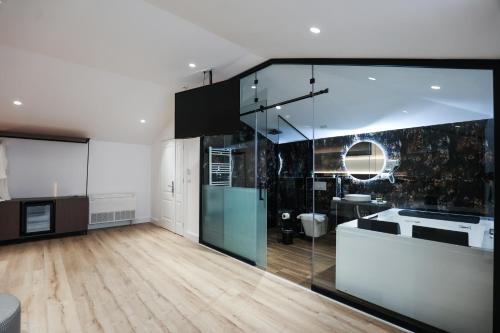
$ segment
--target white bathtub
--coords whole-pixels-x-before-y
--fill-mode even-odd
[[[493,239],[489,234],[489,229],[493,227],[493,220],[481,219],[479,224],[473,224],[400,216],[397,208],[378,213],[378,220],[400,223],[401,235],[394,235],[357,228],[357,220],[340,225],[337,229],[336,289],[385,308],[450,332],[492,332],[493,276]],[[469,247],[419,239],[411,237],[412,225],[417,225],[469,233]]]

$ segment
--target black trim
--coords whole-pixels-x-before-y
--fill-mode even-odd
[[[90,139],[87,143],[87,156],[86,173],[86,185],[85,196],[88,197],[88,187],[89,165],[90,146]]]
[[[278,118],[285,122],[286,123],[296,131],[307,140],[309,141],[312,139],[310,139],[304,134],[288,121],[280,115],[278,115]]]
[[[391,323],[401,327],[415,332],[436,333],[444,333],[447,332],[440,329],[403,315],[393,311],[389,310],[355,297],[339,291],[334,292],[330,290],[312,284],[311,290],[318,293],[333,299],[364,312]]]
[[[499,255],[495,255],[496,249],[500,247],[499,241],[499,237],[494,237],[494,267],[493,300],[493,332],[500,330],[500,316],[499,312],[500,304],[500,296],[498,284],[495,283],[500,275],[499,271],[500,267],[499,259]],[[500,61],[494,65],[493,72],[493,82],[494,114],[494,128],[493,135],[496,135],[498,128],[500,105]],[[495,166],[499,156],[499,149],[498,144],[495,147]],[[496,219],[499,215],[498,203],[495,207],[495,217]],[[494,185],[496,188],[496,178],[495,176]]]
[[[204,137],[200,137],[200,146],[199,177],[199,230],[198,234],[199,242],[201,245],[203,238],[202,217],[202,213],[203,213],[202,209],[203,201],[202,203],[203,198],[202,193],[203,193],[204,165]]]
[[[200,239],[199,243],[210,248],[239,260],[253,266],[256,266],[256,262],[241,256],[234,253],[221,248],[213,245],[204,241]]]
[[[240,114],[240,117],[252,114],[259,112],[262,112],[269,109],[275,108],[276,106],[280,106],[293,103],[302,100],[309,98],[311,98],[318,95],[324,94],[329,92],[329,91],[328,87],[327,89],[321,90],[317,92],[311,92],[308,94],[298,97],[294,98],[281,102],[266,106],[261,105],[259,108],[246,112]]]
[[[21,139],[31,140],[44,141],[53,141],[57,142],[76,143],[86,144],[91,139],[87,138],[69,137],[52,135],[38,134],[23,133],[15,132],[4,131],[0,131],[0,137],[8,138]]]
[[[443,68],[458,69],[493,69],[499,66],[500,59],[409,59],[387,58],[273,58],[255,66],[233,77],[240,79],[272,65],[286,64],[291,65],[340,65],[363,66],[378,66],[411,67]]]
[[[32,236],[27,236],[10,240],[0,241],[0,246],[7,245],[23,243],[28,242],[39,241],[51,239],[62,238],[67,237],[87,235],[87,230],[82,230],[80,231],[72,232],[57,234],[48,234]]]

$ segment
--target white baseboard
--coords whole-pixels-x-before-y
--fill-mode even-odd
[[[184,237],[196,243],[200,242],[199,241],[199,235],[188,231],[186,233],[185,231]]]
[[[132,224],[134,224],[147,223],[152,221],[152,218],[148,217],[144,217],[146,218],[136,218],[133,222]]]

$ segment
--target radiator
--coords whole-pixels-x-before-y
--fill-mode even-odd
[[[111,223],[114,222],[132,221],[135,219],[136,201],[135,193],[116,193],[114,194],[94,194],[89,197],[90,220],[89,224]]]

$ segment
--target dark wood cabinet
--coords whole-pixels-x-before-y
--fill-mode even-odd
[[[0,241],[4,241],[16,239],[20,237],[20,202],[12,201],[4,201],[0,203]]]
[[[77,198],[71,198],[55,199],[55,233],[66,233],[82,231],[86,231],[88,226],[88,220],[89,202],[87,197],[79,197]]]
[[[83,196],[74,196],[70,197],[42,198],[16,199],[0,202],[0,242],[5,242],[20,241],[39,238],[54,237],[75,234],[85,234],[88,228],[89,212],[89,201],[87,197]],[[54,223],[54,227],[47,231],[31,235],[21,233],[23,222],[23,207],[41,202],[45,203],[50,202],[53,209]]]

